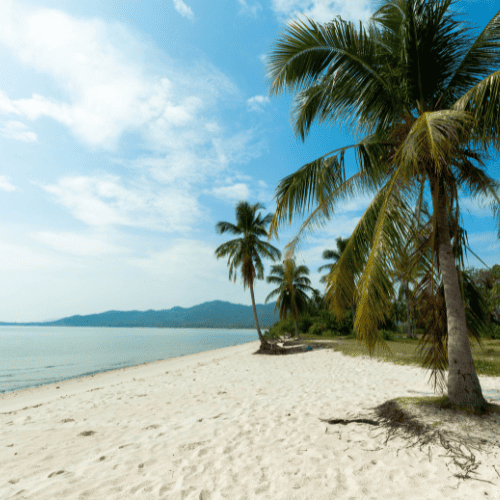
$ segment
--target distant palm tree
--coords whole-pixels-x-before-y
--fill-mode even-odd
[[[313,288],[310,286],[311,282],[307,276],[310,272],[306,265],[296,266],[294,259],[286,259],[282,265],[276,265],[272,266],[270,275],[265,279],[269,283],[277,284],[279,286],[267,296],[265,304],[273,297],[277,296],[275,311],[279,308],[279,316],[280,320],[284,320],[291,314],[294,321],[295,330],[297,339],[300,339],[297,323],[300,314],[308,309],[309,303],[309,298],[306,293],[307,291],[314,292]]]
[[[325,249],[321,257],[326,260],[333,260],[334,262],[329,264],[325,264],[318,269],[319,272],[327,271],[327,274],[322,276],[320,279],[320,283],[326,283],[328,275],[333,269],[336,264],[340,258],[348,243],[349,238],[337,237],[336,242],[337,250],[333,250]]]
[[[256,212],[265,209],[265,205],[258,203],[252,205],[245,201],[240,201],[236,208],[236,224],[221,221],[216,224],[216,231],[220,234],[229,233],[240,237],[229,241],[219,246],[215,252],[217,258],[228,256],[229,279],[237,280],[237,272],[239,268],[243,279],[244,289],[248,286],[250,290],[254,317],[258,335],[261,342],[261,347],[268,345],[261,333],[258,321],[254,293],[254,279],[264,279],[264,271],[261,256],[268,258],[274,261],[281,259],[281,251],[258,237],[268,237],[266,227],[272,219],[273,214],[268,214],[264,217]]]
[[[335,268],[336,264],[340,259],[343,253],[349,242],[349,238],[337,237],[336,242],[337,250],[325,250],[322,255],[323,259],[334,260],[334,263],[328,264],[322,266],[317,270],[320,272],[327,270],[327,274],[322,276],[320,279],[320,283],[327,283],[328,277],[332,272]],[[355,299],[353,298],[351,306],[353,322],[355,315]]]

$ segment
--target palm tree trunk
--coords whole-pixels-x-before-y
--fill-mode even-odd
[[[301,339],[300,338],[299,332],[297,324],[297,321],[295,317],[294,319],[294,323],[296,335],[297,340]]]
[[[451,244],[451,240],[443,191],[440,192],[439,202],[437,208],[435,199],[437,183],[431,183],[434,208],[438,210],[437,217],[439,240],[439,263],[444,289],[447,318],[448,342],[448,361],[449,365],[448,380],[448,398],[452,404],[478,409],[483,408],[486,404],[476,372],[472,355],[468,334],[464,307],[455,260]]]
[[[407,337],[409,338],[413,338],[412,326],[410,309],[409,288],[408,283],[406,280],[404,286],[406,302],[407,322]]]
[[[251,296],[253,310],[256,327],[260,342],[261,342],[261,347],[262,347],[268,344],[264,338],[260,330],[257,314],[255,301],[253,287],[253,283],[251,282],[250,281],[249,285]]]

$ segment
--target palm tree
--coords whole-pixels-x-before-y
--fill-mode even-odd
[[[265,304],[273,297],[277,296],[275,311],[279,308],[279,316],[280,320],[286,319],[290,313],[293,318],[297,340],[300,338],[297,321],[301,313],[307,310],[309,305],[309,298],[305,292],[313,292],[313,288],[310,286],[309,271],[308,267],[304,265],[296,266],[294,259],[286,259],[282,265],[276,265],[272,266],[270,274],[266,279],[267,283],[272,283],[279,286],[267,296]]]
[[[339,260],[348,243],[349,238],[337,237],[336,242],[337,250],[325,250],[322,255],[323,259],[334,260],[334,263],[321,266],[317,271],[321,272],[327,269],[328,273],[320,278],[320,283],[327,283],[329,274],[333,272],[336,264]],[[351,309],[353,321],[355,316],[355,298],[353,298],[351,305]]]
[[[461,274],[457,268],[460,240],[457,227],[460,216],[459,189],[465,191],[472,198],[489,202],[495,216],[500,216],[500,184],[486,174],[484,161],[490,150],[500,148],[500,11],[478,34],[470,24],[461,24],[450,7],[454,0],[384,0],[366,27],[359,23],[359,29],[339,17],[324,26],[311,20],[292,22],[278,39],[267,61],[272,95],[284,90],[296,91],[292,115],[296,133],[303,141],[314,120],[342,123],[352,130],[367,135],[355,144],[335,150],[304,166],[281,181],[276,191],[277,209],[270,226],[270,234],[277,234],[278,228],[315,204],[316,208],[303,223],[298,234],[288,245],[289,255],[294,251],[303,233],[333,216],[337,203],[352,195],[370,192],[375,196],[355,228],[347,246],[328,281],[327,297],[333,312],[340,316],[353,297],[357,297],[355,329],[371,352],[378,343],[385,346],[376,329],[388,309],[393,291],[389,270],[406,243],[405,223],[416,208],[418,214],[426,196],[430,196],[432,206],[430,247],[433,255],[432,262],[442,280],[447,329],[448,397],[452,404],[481,410],[486,405],[473,361],[461,289]],[[355,152],[359,170],[351,178],[346,177],[344,155],[350,148]]]
[[[228,256],[229,279],[237,280],[237,272],[239,268],[243,279],[244,289],[248,286],[250,290],[254,317],[258,335],[261,342],[261,348],[266,347],[267,343],[261,333],[258,320],[254,294],[254,279],[264,279],[264,271],[261,256],[266,257],[274,261],[281,259],[281,252],[273,246],[258,238],[269,235],[265,227],[272,221],[272,214],[268,214],[264,217],[257,211],[266,209],[264,205],[259,203],[252,205],[245,201],[240,201],[236,208],[236,225],[229,222],[217,222],[216,231],[220,234],[229,233],[240,237],[229,241],[219,246],[215,252],[217,258]]]
[[[327,271],[330,273],[340,258],[348,243],[349,239],[347,238],[337,237],[336,242],[337,250],[331,250],[327,249],[323,251],[322,258],[326,260],[333,260],[334,262],[330,264],[326,264],[322,266],[317,270],[320,272]],[[326,283],[328,274],[326,274],[320,278],[320,283]]]

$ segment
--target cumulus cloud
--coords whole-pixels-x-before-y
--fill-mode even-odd
[[[260,95],[257,95],[247,100],[247,103],[250,110],[255,111],[263,111],[263,107],[270,102],[270,101],[269,97],[264,96]]]
[[[183,17],[187,17],[188,19],[192,19],[194,18],[194,14],[191,8],[185,4],[182,0],[173,0],[174,6],[175,8]]]
[[[155,68],[148,63],[149,55],[157,53],[158,49],[118,23],[109,24],[99,19],[78,19],[58,10],[42,8],[36,9],[4,1],[0,6],[0,43],[7,47],[23,64],[39,72],[50,76],[63,92],[63,98],[53,99],[35,91],[30,96],[12,97],[0,92],[0,113],[14,115],[32,120],[47,116],[69,127],[73,134],[86,144],[107,149],[114,149],[124,132],[140,133],[152,148],[164,149],[180,140],[187,144],[194,138],[199,143],[209,143],[217,127],[216,121],[207,114],[207,109],[214,109],[220,96],[237,91],[227,77],[210,65],[193,62],[187,69],[180,69],[166,57]],[[22,138],[33,138],[25,133]]]
[[[0,176],[0,190],[7,191],[15,191],[17,190],[16,186],[10,183],[9,178],[5,176]]]
[[[236,201],[245,200],[250,197],[250,191],[247,184],[241,183],[231,185],[222,187],[212,188],[211,194],[221,199],[229,201]]]
[[[135,180],[131,186],[126,186],[122,180],[116,176],[93,177],[83,176],[61,178],[57,184],[41,186],[49,193],[53,195],[55,200],[64,206],[79,220],[92,227],[101,228],[116,226],[138,227],[164,231],[185,231],[196,221],[203,217],[195,196],[181,190],[160,186],[156,187],[153,183]]]
[[[11,138],[16,140],[20,140],[26,142],[34,142],[38,139],[36,133],[29,131],[28,127],[24,124],[20,122],[16,121],[8,121],[2,126],[0,126],[0,135],[7,138]]]
[[[340,15],[345,20],[356,22],[360,21],[367,22],[373,13],[373,3],[369,0],[352,0],[348,2],[337,0],[272,0],[272,8],[279,18],[284,20],[303,15],[317,22],[324,23],[328,22]]]

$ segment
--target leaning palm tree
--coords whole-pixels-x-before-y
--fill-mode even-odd
[[[500,216],[500,184],[487,175],[484,160],[492,149],[500,150],[500,11],[479,33],[469,24],[460,23],[455,12],[450,10],[453,0],[383,0],[367,26],[348,23],[339,17],[324,25],[308,20],[292,22],[278,39],[267,62],[272,95],[285,90],[296,91],[292,115],[296,133],[304,140],[314,120],[340,123],[366,136],[355,144],[335,150],[304,166],[281,181],[276,191],[277,208],[269,233],[277,235],[279,227],[311,208],[315,208],[288,247],[289,253],[293,252],[304,233],[325,222],[334,214],[338,203],[355,194],[372,193],[374,198],[356,226],[344,252],[328,279],[327,296],[333,312],[340,316],[355,295],[357,307],[354,328],[371,352],[376,344],[384,345],[377,327],[388,310],[393,292],[389,271],[406,241],[404,222],[416,208],[417,214],[427,196],[432,203],[431,261],[438,271],[429,277],[440,275],[443,284],[447,331],[448,397],[452,404],[478,409],[486,405],[473,362],[456,258],[459,241],[457,230],[460,214],[459,193],[465,192],[473,199],[482,198],[489,203],[495,216]],[[359,170],[351,178],[346,177],[344,155],[349,149],[355,152]]]
[[[237,280],[237,270],[239,269],[242,275],[244,288],[249,287],[250,291],[255,322],[258,334],[262,347],[268,346],[260,330],[257,314],[254,293],[254,279],[264,279],[264,270],[261,257],[265,257],[275,261],[281,259],[281,252],[273,246],[259,238],[268,235],[266,228],[272,219],[272,214],[268,214],[264,217],[257,211],[266,209],[263,204],[257,203],[252,205],[245,201],[240,201],[236,208],[236,224],[221,221],[216,224],[216,231],[220,234],[229,233],[240,237],[229,241],[219,246],[215,252],[217,258],[228,256],[229,279]]]
[[[293,319],[297,340],[300,336],[297,323],[300,314],[307,310],[309,306],[309,298],[306,292],[314,292],[308,277],[309,271],[308,267],[304,265],[297,266],[293,259],[286,259],[282,266],[278,265],[272,266],[270,274],[266,279],[267,282],[278,285],[267,297],[265,303],[277,295],[275,311],[279,308],[279,320],[285,320],[290,314]]]

